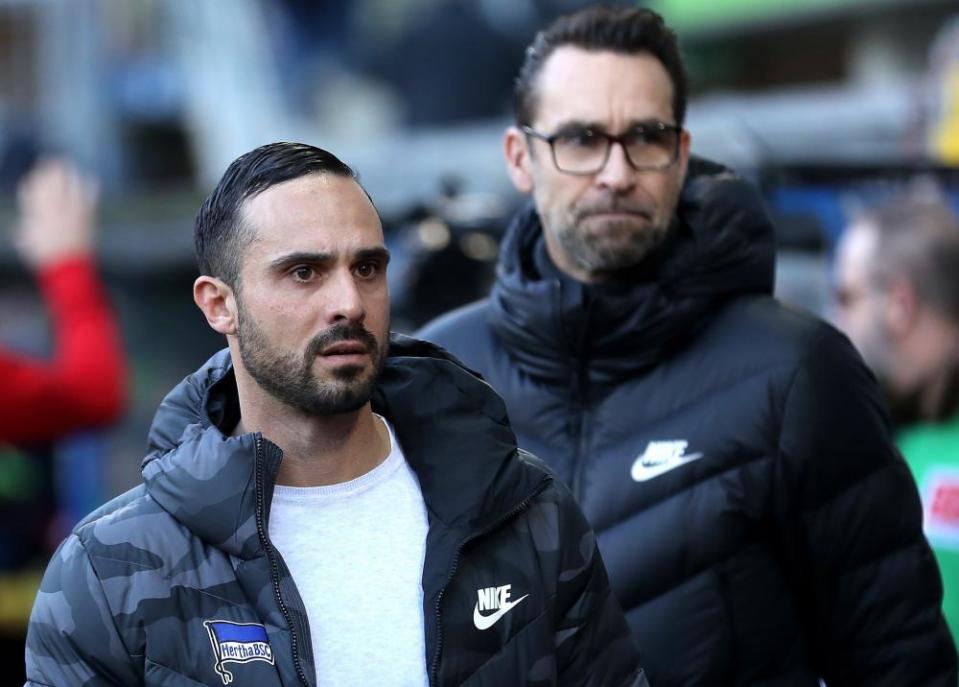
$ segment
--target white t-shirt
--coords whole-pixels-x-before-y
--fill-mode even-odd
[[[269,536],[289,568],[308,614],[318,685],[389,685],[421,687],[428,684],[425,650],[422,577],[428,521],[420,485],[387,423],[392,449],[386,460],[369,472],[347,483],[307,488],[277,486],[274,491],[269,526]]]

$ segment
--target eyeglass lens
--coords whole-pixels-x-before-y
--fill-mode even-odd
[[[602,132],[584,129],[562,133],[554,137],[552,145],[556,166],[562,171],[577,173],[597,173],[606,163],[613,140],[618,139],[623,146],[630,163],[637,169],[661,169],[669,166],[675,159],[678,146],[678,132],[672,128],[638,127],[627,132],[619,137],[612,137]]]

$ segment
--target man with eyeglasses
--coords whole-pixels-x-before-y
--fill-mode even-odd
[[[756,191],[724,167],[690,157],[690,134],[683,128],[687,83],[675,36],[651,10],[593,8],[560,18],[534,38],[516,82],[516,123],[504,136],[509,178],[533,202],[515,218],[503,241],[497,280],[488,299],[445,316],[420,332],[460,357],[504,396],[521,444],[540,456],[569,484],[593,526],[614,587],[637,641],[651,685],[956,685],[956,654],[940,611],[941,579],[921,529],[921,510],[915,484],[890,438],[888,421],[873,379],[847,340],[818,319],[789,310],[772,298],[774,234]]]

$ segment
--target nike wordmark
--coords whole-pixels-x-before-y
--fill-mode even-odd
[[[475,627],[481,631],[489,629],[516,606],[529,596],[528,594],[515,600],[510,600],[510,594],[511,584],[498,587],[490,587],[477,590],[478,594],[478,601],[474,609],[473,620]],[[480,611],[495,610],[491,615],[483,615]]]

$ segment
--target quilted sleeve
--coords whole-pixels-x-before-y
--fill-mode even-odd
[[[797,589],[812,651],[812,661],[830,687],[846,685],[956,686],[956,652],[941,612],[942,584],[936,564],[922,530],[922,513],[917,488],[906,465],[892,442],[889,421],[874,379],[846,338],[824,324],[795,372],[784,400],[776,475],[777,508],[783,520],[782,541],[786,551],[787,572]]]
[[[126,686],[142,684],[142,677],[117,632],[112,613],[86,551],[74,534],[64,542],[55,554],[46,571],[29,620],[25,655],[26,663],[27,685],[82,685],[88,687]]]

